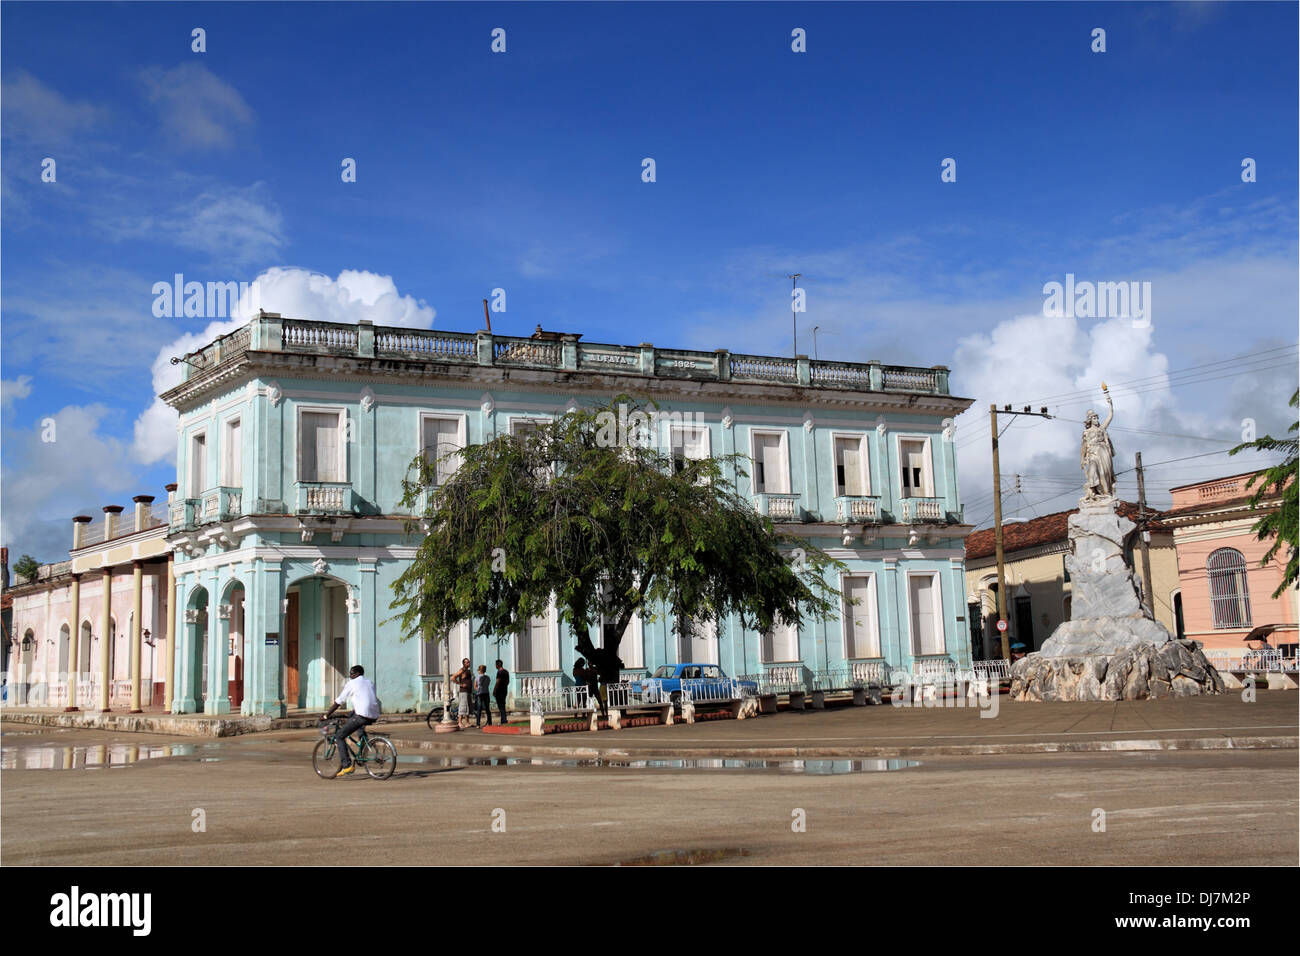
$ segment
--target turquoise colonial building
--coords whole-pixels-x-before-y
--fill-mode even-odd
[[[178,622],[173,675],[175,712],[282,714],[293,707],[323,708],[340,687],[350,663],[361,663],[376,682],[385,711],[419,709],[440,693],[444,649],[478,663],[507,662],[515,698],[568,683],[575,643],[551,612],[518,634],[473,637],[467,624],[438,644],[402,640],[391,606],[392,585],[420,543],[399,504],[407,466],[423,450],[466,446],[622,393],[653,401],[665,412],[660,439],[684,456],[742,453],[754,461],[740,487],[757,509],[846,563],[831,583],[847,597],[840,617],[758,635],[727,619],[704,629],[660,616],[632,623],[619,651],[630,674],[682,659],[718,663],[731,675],[752,674],[774,667],[815,671],[881,666],[911,670],[970,663],[964,577],[963,524],[953,445],[953,419],[972,402],[949,394],[948,370],[760,356],[585,343],[579,335],[538,331],[530,338],[326,323],[262,313],[245,326],[180,359],[185,378],[162,397],[179,411],[177,488],[169,504],[169,540],[174,552]]]

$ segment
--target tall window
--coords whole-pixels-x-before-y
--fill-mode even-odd
[[[683,618],[678,621],[678,662],[717,663],[717,621],[703,623],[696,622],[689,618]]]
[[[778,620],[770,629],[763,634],[760,643],[760,655],[762,663],[795,662],[800,660],[799,651],[798,632],[796,627]]]
[[[643,637],[642,619],[640,614],[635,614],[631,619],[621,639],[617,652],[626,669],[635,669],[644,667]],[[609,621],[602,616],[595,642],[599,647],[604,648],[607,629]]]
[[[1251,626],[1251,617],[1245,559],[1239,551],[1231,548],[1223,548],[1212,553],[1207,560],[1207,568],[1214,624],[1214,628],[1238,628]]]
[[[907,498],[932,496],[929,466],[926,454],[927,445],[925,441],[904,439],[899,441],[899,453],[901,474],[900,497]]]
[[[908,574],[910,606],[912,649],[915,656],[942,654],[945,650],[940,611],[938,574]]]
[[[516,638],[516,670],[521,673],[534,672],[545,672],[558,670],[558,645],[553,633],[553,609],[542,616],[531,618],[527,626]]]
[[[787,494],[790,488],[788,461],[784,445],[783,435],[778,433],[752,433],[753,486],[755,494]]]
[[[436,463],[436,482],[440,487],[453,475],[459,463],[456,453],[462,446],[460,423],[459,419],[428,416],[424,416],[421,421],[422,440],[422,453],[426,460]]]
[[[865,440],[860,437],[835,437],[834,442],[835,492],[836,496],[854,495],[868,495],[868,487],[865,448]]]
[[[201,496],[206,487],[207,475],[207,460],[206,433],[201,433],[192,437],[190,453],[190,498],[197,498]]]
[[[881,657],[877,618],[874,575],[844,577],[842,584],[844,603],[842,618],[846,659],[872,659]]]
[[[680,472],[685,468],[687,461],[699,460],[709,456],[708,429],[698,427],[672,426],[670,435],[674,472]]]
[[[340,482],[345,480],[342,459],[343,445],[341,441],[342,415],[338,412],[316,412],[302,411],[299,422],[299,480],[309,482]]]
[[[230,487],[243,487],[241,424],[240,419],[236,418],[226,422],[224,440],[223,463],[223,485]]]

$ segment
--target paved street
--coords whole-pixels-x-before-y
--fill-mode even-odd
[[[671,859],[749,863],[1036,864],[1296,864],[1297,808],[1296,750],[1126,752],[923,757],[906,769],[826,774],[779,769],[702,769],[531,765],[464,766],[469,753],[445,757],[416,745],[437,743],[425,727],[392,727],[404,758],[392,780],[319,780],[311,770],[312,731],[285,731],[216,740],[84,730],[56,730],[6,723],[2,855],[9,864],[335,864],[349,838],[363,836],[377,864],[596,864]],[[787,741],[846,736],[835,725],[864,727],[864,714],[903,714],[877,708],[677,727],[670,738],[676,755],[710,762],[689,745],[717,741],[739,753],[745,740]],[[570,745],[615,737],[634,760],[663,749],[667,727],[614,733],[562,735]],[[531,741],[470,733],[452,735],[459,744]],[[1241,727],[1286,723],[1259,710],[1244,712]],[[1294,737],[1294,697],[1278,695],[1274,708],[1287,708]],[[848,760],[831,765],[808,761],[805,771],[846,768]],[[1105,811],[1105,832],[1093,832],[1097,809]],[[1067,715],[1039,706],[1045,720]],[[807,832],[792,830],[801,809]],[[122,764],[81,770],[89,762]]]

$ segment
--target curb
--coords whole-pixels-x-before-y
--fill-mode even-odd
[[[96,714],[79,713],[0,713],[0,721],[61,728],[105,730],[166,735],[221,738],[279,730],[315,729],[319,724],[319,716],[279,718],[266,716],[186,717],[163,715]],[[417,714],[381,715],[380,723],[393,724],[424,722],[424,716]]]
[[[1300,739],[1294,736],[1254,736],[1250,737],[1154,738],[1126,740],[1054,741],[950,745],[910,745],[906,746],[710,748],[639,750],[614,747],[574,747],[519,744],[490,745],[396,739],[399,748],[483,756],[508,756],[635,759],[664,757],[682,759],[730,757],[739,758],[834,758],[838,759],[1000,755],[1059,753],[1261,750],[1300,750]]]

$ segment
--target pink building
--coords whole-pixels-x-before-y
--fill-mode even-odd
[[[1243,640],[1253,628],[1270,624],[1278,628],[1268,639],[1274,647],[1297,642],[1297,592],[1293,587],[1275,599],[1271,596],[1283,579],[1287,553],[1285,545],[1269,565],[1260,565],[1272,542],[1257,540],[1252,528],[1261,516],[1278,509],[1279,496],[1266,496],[1255,511],[1247,503],[1259,484],[1247,489],[1248,473],[1172,488],[1172,508],[1161,516],[1161,522],[1173,531],[1179,570],[1179,591],[1175,593],[1175,610],[1184,636],[1202,642],[1206,649],[1240,654],[1248,648]]]

